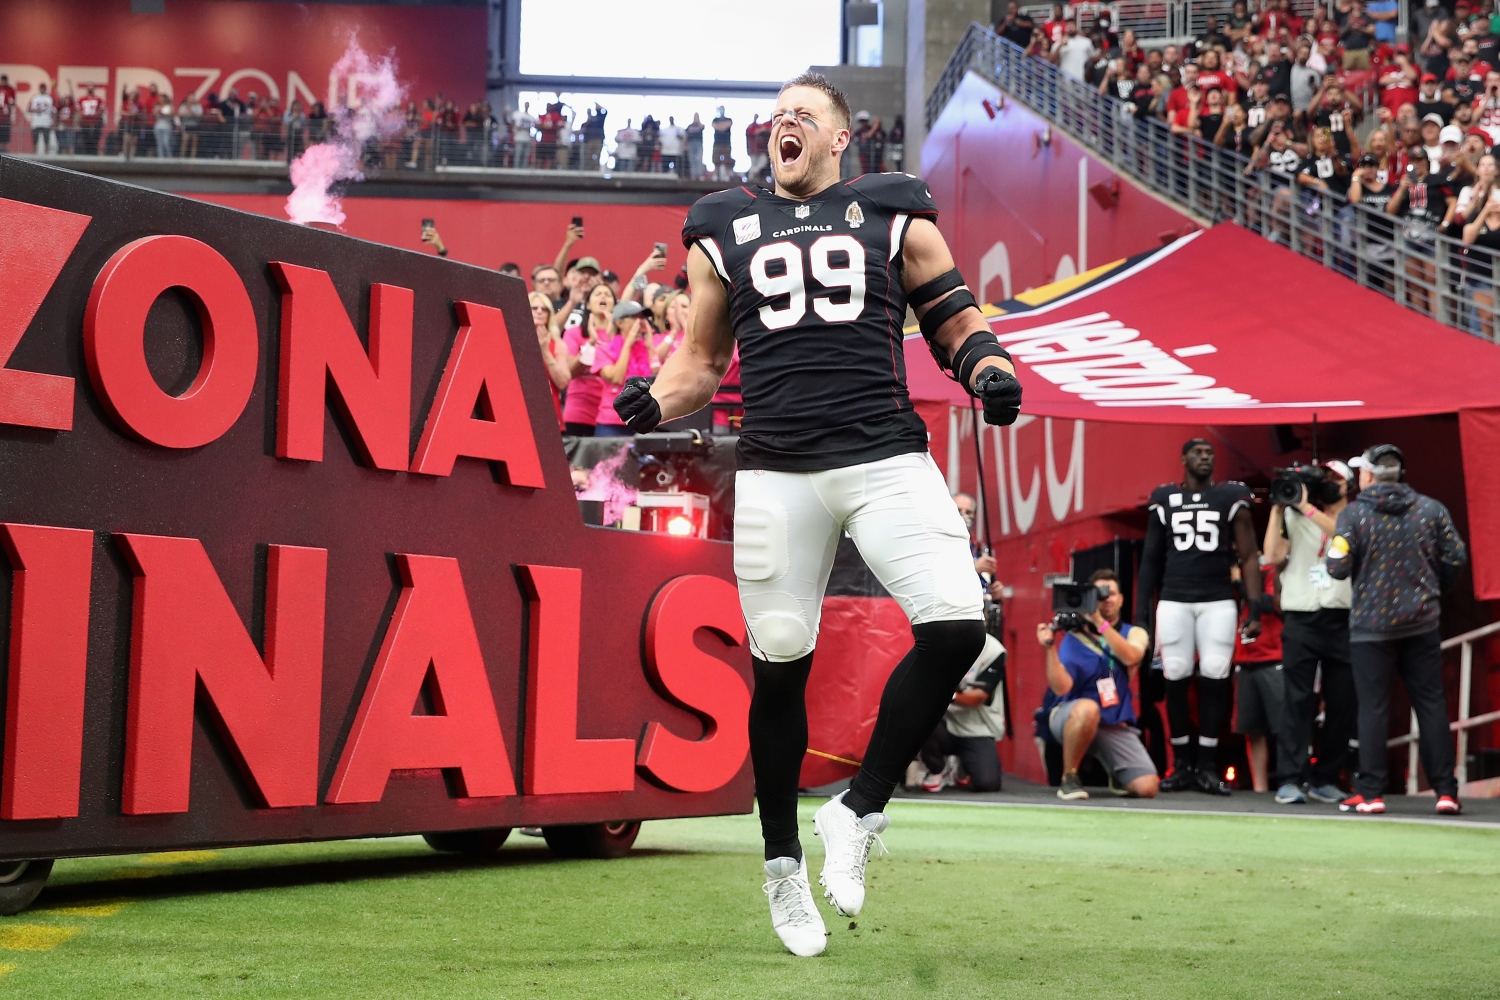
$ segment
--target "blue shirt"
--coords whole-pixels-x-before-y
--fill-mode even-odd
[[[1395,42],[1398,19],[1384,20],[1377,20],[1371,18],[1374,29],[1374,37],[1377,42]],[[1366,14],[1398,14],[1398,7],[1397,0],[1373,0],[1365,5]]]
[[[1057,644],[1057,656],[1073,681],[1073,687],[1060,700],[1065,701],[1088,698],[1101,703],[1101,723],[1107,725],[1134,724],[1136,720],[1127,671],[1104,645],[1085,640],[1075,633],[1069,631]],[[1113,678],[1119,703],[1108,707],[1103,706],[1098,690],[1098,681],[1107,676]],[[1128,637],[1133,627],[1122,621],[1117,627],[1123,636]]]

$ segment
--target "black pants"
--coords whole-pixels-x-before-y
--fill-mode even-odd
[[[941,722],[921,749],[920,757],[927,770],[934,773],[942,771],[947,756],[956,755],[971,778],[970,789],[977,792],[1000,791],[1002,784],[1002,773],[996,741],[990,737],[962,737],[953,735],[947,730],[946,722]]]
[[[1309,782],[1316,786],[1337,784],[1344,769],[1353,774],[1356,759],[1350,743],[1355,739],[1358,702],[1350,656],[1348,609],[1327,609],[1311,612],[1285,611],[1282,638],[1288,731],[1278,743],[1279,769],[1290,780]],[[1315,764],[1312,760],[1320,695],[1313,687],[1320,665],[1325,719]]]
[[[1421,635],[1400,639],[1351,643],[1354,680],[1358,695],[1359,771],[1356,777],[1356,790],[1367,798],[1382,796],[1386,788],[1388,771],[1387,746],[1390,694],[1393,673],[1401,678],[1418,721],[1420,757],[1431,786],[1438,795],[1456,795],[1455,753],[1441,671],[1440,632],[1436,629]]]

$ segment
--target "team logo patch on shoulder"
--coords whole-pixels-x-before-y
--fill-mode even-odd
[[[734,219],[733,228],[736,244],[740,245],[761,238],[760,218],[757,214],[742,218]]]
[[[809,217],[811,213],[811,209],[809,205],[805,204],[798,204],[794,210],[794,216],[798,219],[805,219]]]
[[[1174,507],[1181,506],[1183,499],[1183,494],[1179,493],[1171,493],[1168,499],[1169,505]]]
[[[851,229],[857,229],[863,225],[865,218],[861,208],[858,202],[851,202],[848,207],[845,214],[845,220]]]

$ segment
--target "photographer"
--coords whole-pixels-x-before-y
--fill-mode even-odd
[[[1136,730],[1130,683],[1143,658],[1149,639],[1145,630],[1120,621],[1123,600],[1115,573],[1101,568],[1088,581],[1099,589],[1098,609],[1085,616],[1060,614],[1050,623],[1038,623],[1037,638],[1046,651],[1046,670],[1049,686],[1062,700],[1052,708],[1047,725],[1063,747],[1063,774],[1057,797],[1067,800],[1088,799],[1077,772],[1086,753],[1095,756],[1109,774],[1111,791],[1153,799],[1158,791],[1158,774]]]
[[[1350,583],[1330,576],[1326,560],[1338,516],[1347,506],[1353,474],[1346,464],[1334,460],[1314,469],[1298,468],[1300,492],[1296,503],[1284,503],[1290,496],[1278,496],[1275,489],[1263,546],[1267,559],[1280,569],[1280,601],[1283,619],[1282,646],[1288,738],[1277,747],[1287,757],[1278,768],[1286,778],[1275,796],[1280,804],[1299,804],[1309,798],[1331,804],[1343,799],[1338,783],[1347,764],[1352,775],[1350,747],[1354,737],[1357,704],[1350,658],[1349,629]],[[1315,685],[1320,667],[1324,723],[1318,752],[1312,751],[1320,697]]]
[[[1383,444],[1372,447],[1348,464],[1359,469],[1359,495],[1339,514],[1326,562],[1332,578],[1351,580],[1350,649],[1358,701],[1359,763],[1354,794],[1340,803],[1340,810],[1368,814],[1382,813],[1388,767],[1387,740],[1392,673],[1400,674],[1418,722],[1421,761],[1437,798],[1436,813],[1457,815],[1461,810],[1454,770],[1455,757],[1442,678],[1440,591],[1455,580],[1466,561],[1466,550],[1444,505],[1402,483],[1405,457],[1395,445]]]

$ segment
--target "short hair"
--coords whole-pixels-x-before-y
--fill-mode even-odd
[[[794,87],[806,87],[822,91],[828,98],[836,118],[842,124],[838,127],[848,129],[851,122],[851,113],[847,98],[842,91],[825,76],[808,70],[783,84],[777,96]]]
[[[1400,461],[1393,455],[1383,455],[1374,461],[1373,467],[1369,469],[1373,478],[1378,482],[1397,482],[1401,479],[1402,469]]]
[[[533,282],[541,272],[545,270],[553,270],[555,273],[557,270],[554,264],[546,263],[535,265],[532,271]]]
[[[1092,586],[1102,582],[1111,581],[1115,582],[1118,588],[1119,582],[1119,578],[1115,571],[1109,568],[1101,568],[1094,571],[1090,576],[1088,581]]]

